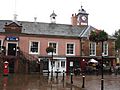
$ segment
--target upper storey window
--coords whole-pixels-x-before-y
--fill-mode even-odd
[[[90,56],[95,56],[96,54],[96,43],[94,42],[90,42],[89,48],[90,52],[89,50],[90,54]]]
[[[37,41],[30,41],[30,54],[39,54],[39,42]]]
[[[75,44],[73,43],[67,43],[66,50],[67,48],[66,53],[68,55],[75,55]]]
[[[54,50],[53,54],[56,55],[57,55],[58,48],[58,44],[55,42],[49,42],[49,46],[50,46],[54,48]]]

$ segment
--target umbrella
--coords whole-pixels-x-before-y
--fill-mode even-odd
[[[93,63],[97,63],[99,62],[94,59],[91,59],[87,62],[91,63],[89,62]]]

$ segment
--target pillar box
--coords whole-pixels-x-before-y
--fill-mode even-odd
[[[7,76],[9,73],[9,65],[8,61],[5,61],[4,64],[4,70],[3,71],[5,76]]]

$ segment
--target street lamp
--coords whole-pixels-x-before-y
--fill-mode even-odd
[[[104,53],[102,53],[102,57],[101,64],[102,64],[101,71],[102,75],[101,73],[102,76],[101,77],[101,90],[105,89],[104,88],[104,83],[103,70],[103,59]]]
[[[53,56],[54,48],[51,46],[50,46],[46,48],[46,52],[48,53],[52,53],[51,66],[51,79],[52,81],[53,73]]]
[[[39,68],[39,74],[40,72],[40,64],[41,58],[38,58],[38,62]]]
[[[85,69],[83,67],[82,75],[83,83],[82,84],[82,88],[85,88]],[[85,63],[85,59],[81,60]]]
[[[73,78],[72,80],[73,76],[73,61],[70,61],[70,72],[71,80],[71,84],[73,84]]]
[[[102,66],[101,64],[101,71],[102,75],[101,80],[101,90],[105,89],[103,87],[104,83],[103,72],[103,54],[104,56],[103,49],[103,42],[108,40],[108,35],[105,31],[104,33],[104,29],[103,31],[91,31],[89,38],[90,41],[96,42],[98,42],[96,43],[101,42],[102,46],[102,54],[101,52],[102,55],[101,60],[102,58],[101,62]]]

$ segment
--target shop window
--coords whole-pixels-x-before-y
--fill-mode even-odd
[[[65,66],[65,61],[61,61],[61,67],[64,68]]]

